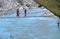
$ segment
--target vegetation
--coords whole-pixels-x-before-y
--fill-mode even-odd
[[[59,17],[60,17],[60,0],[34,0],[38,3],[41,4],[51,11],[54,13],[52,14],[54,14]]]

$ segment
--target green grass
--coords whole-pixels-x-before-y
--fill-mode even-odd
[[[59,2],[55,0],[35,0],[36,2],[42,4],[44,6],[52,12],[53,12],[53,14],[59,17],[60,17],[60,2]]]

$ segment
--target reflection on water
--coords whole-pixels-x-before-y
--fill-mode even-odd
[[[5,39],[60,39],[60,30],[57,25],[57,19],[55,18],[41,17],[39,18],[0,18],[0,38]]]

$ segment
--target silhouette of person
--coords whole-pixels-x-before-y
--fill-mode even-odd
[[[58,24],[58,27],[60,27],[60,17],[57,24]]]
[[[26,16],[26,11],[27,13],[26,8],[24,12],[25,12],[25,18]]]
[[[19,14],[19,9],[18,7],[16,14],[16,16],[19,16],[20,12]]]
[[[26,14],[27,10],[24,8],[23,7],[25,16],[26,18]]]

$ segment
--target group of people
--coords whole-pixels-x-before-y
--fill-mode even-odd
[[[20,11],[18,7],[16,14],[16,16],[20,16]],[[26,15],[27,10],[24,8],[23,7],[24,13],[25,17]]]
[[[25,4],[27,5],[22,5],[24,11],[25,17],[26,15],[27,9],[26,11],[27,7],[29,10],[30,4]],[[18,5],[17,12],[16,11],[16,16],[19,16],[20,14],[20,10],[18,9],[22,8]]]

